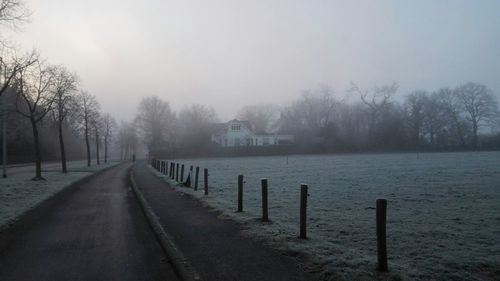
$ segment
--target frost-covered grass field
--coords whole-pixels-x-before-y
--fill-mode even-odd
[[[117,164],[117,162],[111,162],[97,166],[87,167],[85,161],[68,162],[68,173],[63,175],[60,171],[60,164],[46,164],[42,166],[42,174],[46,181],[34,181],[30,180],[34,177],[34,166],[26,166],[14,167],[8,170],[8,178],[0,178],[0,230],[15,220],[21,215],[71,184],[84,177],[100,170]]]
[[[461,153],[387,154],[304,156],[288,156],[288,165],[285,157],[222,158],[214,159],[179,159],[180,163],[200,166],[200,187],[202,187],[202,169],[208,167],[210,194],[206,197],[202,195],[202,188],[197,192],[183,187],[178,189],[202,198],[210,205],[246,225],[250,234],[264,238],[275,246],[302,252],[308,254],[314,262],[325,270],[324,275],[333,279],[356,280],[390,279],[419,280],[500,280],[500,152]],[[387,224],[389,265],[391,273],[387,275],[378,274],[376,269],[375,203],[376,198],[388,199],[388,220]],[[300,182],[309,184],[308,219],[308,241],[298,240],[299,190]],[[261,214],[260,178],[269,178],[269,215],[272,222],[265,224],[257,221]],[[245,175],[244,198],[244,213],[235,213],[237,196],[237,174]]]

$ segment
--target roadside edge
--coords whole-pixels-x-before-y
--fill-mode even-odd
[[[138,187],[135,181],[133,173],[134,165],[129,170],[129,177],[132,188],[148,221],[159,241],[169,260],[173,264],[174,269],[181,279],[185,281],[201,281],[201,278],[189,261],[180,250],[170,236],[165,230],[161,224],[155,212],[145,198],[142,192]]]

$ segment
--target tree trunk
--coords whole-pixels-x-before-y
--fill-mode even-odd
[[[90,167],[91,165],[90,145],[89,140],[89,135],[87,121],[85,121],[85,138],[87,153],[87,166]]]
[[[59,139],[61,156],[62,173],[67,173],[67,165],[64,142],[63,135],[62,122],[60,119],[58,126]]]
[[[109,137],[105,136],[104,141],[104,163],[107,163],[107,154],[108,148],[107,150],[108,146],[108,138]]]
[[[99,135],[97,129],[95,134],[96,142],[96,161],[97,165],[100,165],[99,152]]]
[[[477,149],[478,145],[478,125],[476,121],[473,121],[473,142],[472,144],[474,149]]]
[[[33,137],[35,152],[35,160],[36,174],[33,180],[44,180],[44,179],[41,174],[41,154],[39,140],[39,135],[38,131],[37,124],[34,118],[30,118],[31,123],[33,132]]]

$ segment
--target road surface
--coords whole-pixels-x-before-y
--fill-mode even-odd
[[[318,279],[308,272],[299,257],[291,257],[282,252],[271,249],[262,243],[241,235],[243,228],[240,224],[230,220],[222,220],[218,218],[218,213],[209,208],[202,206],[201,202],[172,189],[166,182],[155,175],[148,168],[145,162],[140,162],[134,166],[133,172],[136,183],[159,218],[160,222],[173,239],[179,248],[189,260],[191,264],[204,281],[280,281],[309,281]]]
[[[85,183],[67,189],[43,204],[10,228],[0,234],[0,280],[4,281],[41,280],[60,281],[73,280],[178,280],[171,266],[167,261],[151,229],[147,223],[133,192],[129,188],[127,173],[130,164],[122,164],[95,176]]]

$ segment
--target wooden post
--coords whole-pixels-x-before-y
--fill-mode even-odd
[[[204,195],[208,195],[208,170],[206,167],[204,170]]]
[[[165,172],[165,161],[162,161],[161,166],[161,173],[164,174]]]
[[[307,227],[307,205],[308,189],[308,185],[304,184],[301,184],[300,205],[300,233],[299,238],[304,239],[308,238],[307,237],[306,231]]]
[[[179,177],[179,165],[180,167],[179,163],[176,163],[175,179],[178,183]]]
[[[188,187],[194,186],[193,181],[194,183],[194,178],[193,180],[194,175],[193,171],[193,167],[194,166],[190,165],[190,173],[189,171],[190,179],[190,186]]]
[[[184,178],[184,164],[182,164],[181,167],[181,172],[180,181],[183,182]]]
[[[167,177],[169,173],[168,168],[169,170],[169,161],[166,161],[165,170],[165,174]]]
[[[376,221],[377,243],[377,250],[378,266],[378,270],[386,272],[388,271],[387,251],[386,238],[386,219],[387,201],[384,199],[376,199]]]
[[[262,221],[265,222],[269,221],[268,216],[268,183],[267,179],[263,178],[264,179],[261,179],[262,200]]]
[[[172,172],[171,177],[173,181],[175,178],[175,167],[176,167],[175,163],[172,163]]]
[[[242,212],[243,210],[243,175],[238,175],[238,206],[237,210],[238,212]]]
[[[198,183],[199,173],[199,169],[200,169],[198,165],[196,168],[195,174],[194,185],[194,190],[197,190],[198,188]]]

